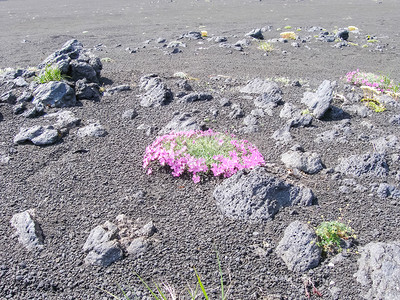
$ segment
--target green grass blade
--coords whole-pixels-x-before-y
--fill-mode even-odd
[[[218,265],[219,272],[220,276],[221,290],[221,299],[224,300],[225,300],[224,292],[223,275],[222,271],[221,264],[219,257],[219,255],[218,250],[216,253]]]
[[[205,300],[209,300],[209,298],[205,290],[204,286],[198,273],[197,274],[197,270],[194,268],[195,273],[200,287],[204,296],[207,299]]]
[[[96,287],[99,289],[113,297],[113,298],[118,300],[122,300],[122,299],[108,291],[103,289],[99,287]]]
[[[155,285],[155,286],[159,294],[162,298],[162,299],[167,300],[168,300],[167,298],[160,287],[156,284]]]
[[[137,273],[135,273],[136,275],[143,284],[151,294],[152,295],[154,299],[159,300],[161,300],[148,285]]]

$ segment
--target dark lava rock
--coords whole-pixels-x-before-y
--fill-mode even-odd
[[[32,249],[40,250],[43,248],[44,236],[39,224],[36,220],[35,210],[31,209],[20,213],[14,214],[10,222],[12,226],[16,228],[16,234],[20,243],[24,245],[28,250],[34,250]]]
[[[378,197],[382,198],[386,198],[389,197],[399,199],[400,197],[400,188],[399,190],[396,186],[385,183],[381,183],[378,188],[377,191],[377,193]]]
[[[84,100],[82,99],[88,100],[99,101],[100,99],[100,88],[98,84],[96,83],[88,83],[87,79],[85,77],[84,79],[77,80],[75,84],[75,88],[76,98],[79,100]]]
[[[37,68],[42,69],[49,65],[56,65],[60,69],[62,73],[70,77],[75,81],[86,78],[88,82],[99,83],[100,73],[102,68],[102,64],[100,59],[92,53],[84,48],[82,44],[76,40],[70,40],[63,45],[61,49],[48,56]]]
[[[361,255],[358,261],[359,270],[354,275],[359,283],[362,285],[363,297],[366,299],[400,299],[400,241],[394,241],[389,243],[377,242],[373,242],[368,244],[360,249]]]
[[[44,106],[57,107],[59,108],[66,107],[76,106],[76,99],[74,91],[70,86],[63,82],[52,81],[52,82],[41,84],[35,89],[34,93],[34,97],[33,104],[42,103]]]
[[[323,169],[322,162],[320,156],[316,153],[305,152],[297,151],[293,151],[291,150],[281,155],[281,159],[287,168],[295,168],[309,174],[314,174],[318,172]]]
[[[289,270],[299,272],[304,272],[317,266],[321,259],[321,249],[316,245],[317,237],[313,229],[306,224],[299,221],[293,221],[285,230],[284,235],[277,247],[276,250],[277,255],[282,258]]]
[[[33,97],[32,93],[28,92],[29,91],[25,91],[16,99],[17,103],[30,102],[33,98]]]
[[[346,29],[342,29],[340,30],[336,33],[336,37],[341,39],[344,40],[348,40],[349,36],[349,31]]]
[[[61,111],[51,114],[45,116],[48,118],[57,118],[56,122],[53,126],[58,129],[70,129],[75,127],[79,125],[81,121],[82,120],[78,118],[70,111]]]
[[[352,155],[348,157],[339,159],[339,163],[335,170],[342,173],[356,177],[364,176],[383,177],[387,175],[388,171],[388,166],[385,159],[384,155],[379,153],[367,153],[363,155]]]
[[[244,117],[244,112],[241,107],[240,104],[233,104],[231,107],[231,112],[229,113],[229,117],[232,119],[236,119]]]
[[[43,103],[39,102],[40,103],[36,103],[31,109],[29,109],[21,115],[27,118],[33,118],[38,117],[44,114],[45,110]]]
[[[166,86],[164,82],[162,82],[161,78],[154,74],[143,76],[140,80],[140,90],[145,92],[140,103],[141,106],[148,107],[157,107],[168,104],[172,99],[172,94],[170,90]]]
[[[213,97],[211,94],[205,93],[191,93],[181,98],[180,102],[189,103],[191,103],[195,101],[204,101],[213,99]]]
[[[263,91],[261,95],[254,100],[254,105],[257,107],[264,108],[271,107],[271,103],[273,108],[274,107],[278,106],[276,105],[282,104],[282,92],[278,85],[276,83],[272,82],[271,82],[267,88],[266,84],[263,88],[264,91]]]
[[[135,109],[130,109],[123,112],[122,117],[124,119],[128,120],[132,120],[138,116],[138,114]]]
[[[194,31],[190,32],[189,32],[183,35],[183,37],[189,39],[193,40],[202,39],[202,37],[201,32],[197,32]]]
[[[251,171],[247,174],[243,169],[231,177],[227,179],[215,189],[213,195],[216,200],[217,205],[223,214],[234,219],[240,219],[252,222],[269,221],[278,212],[280,208],[295,205],[302,205],[307,206],[311,205],[314,198],[312,191],[308,188],[294,186],[283,181],[269,174],[264,168],[260,167]]]
[[[113,87],[110,88],[106,90],[104,94],[107,95],[113,95],[113,94],[131,90],[131,89],[130,85],[126,85],[126,84],[124,85],[120,85]]]
[[[16,96],[15,96],[13,91],[9,91],[7,92],[6,92],[1,95],[0,96],[0,103],[2,103],[15,104],[16,100]]]
[[[246,36],[254,37],[252,38],[260,39],[260,40],[264,39],[262,32],[262,30],[260,29],[255,29],[251,30],[248,34],[247,32]]]
[[[29,141],[33,143],[34,145],[41,146],[53,144],[59,140],[60,136],[59,131],[52,126],[42,126],[39,125],[28,128],[21,128],[19,133],[14,137],[14,144],[21,144]]]
[[[95,265],[106,267],[114,262],[123,258],[123,252],[121,248],[117,239],[118,237],[118,227],[114,224],[108,221],[105,222],[105,223],[96,227],[92,229],[83,247],[83,251],[88,253],[85,259],[85,263]]]
[[[325,79],[322,84],[317,89],[316,93],[309,92],[305,92],[301,101],[303,103],[307,105],[310,110],[311,108],[314,118],[321,119],[330,106],[333,99],[333,91],[335,84]]]

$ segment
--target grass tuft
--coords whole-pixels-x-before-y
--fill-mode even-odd
[[[315,231],[317,236],[318,236],[318,240],[317,245],[320,246],[325,253],[342,252],[341,243],[342,240],[346,240],[353,237],[355,238],[354,231],[351,227],[345,224],[338,221],[324,221],[317,227]]]
[[[68,77],[61,73],[61,71],[57,66],[53,66],[49,65],[45,67],[45,69],[40,72],[39,76],[36,76],[34,80],[39,83],[42,84],[47,83],[53,81],[62,81],[66,79]]]

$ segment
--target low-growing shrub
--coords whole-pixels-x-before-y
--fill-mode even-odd
[[[265,164],[264,160],[261,154],[256,147],[246,140],[237,140],[234,136],[210,130],[204,131],[193,131],[173,132],[159,137],[150,145],[146,149],[143,161],[143,168],[147,169],[148,174],[152,173],[151,163],[156,162],[162,166],[168,166],[172,171],[173,176],[178,177],[186,172],[192,174],[192,178],[195,183],[200,182],[200,175],[205,175],[212,174],[216,176],[230,177],[238,171],[244,169],[249,169]]]
[[[355,238],[354,231],[351,227],[345,224],[338,221],[324,221],[317,227],[315,231],[317,236],[318,236],[318,240],[317,245],[321,247],[323,251],[327,253],[336,252],[341,252],[342,250],[341,244],[342,240],[346,240],[350,238]]]

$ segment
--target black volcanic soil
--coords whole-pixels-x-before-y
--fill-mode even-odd
[[[133,90],[103,97],[100,102],[83,101],[80,107],[67,108],[86,123],[97,119],[110,133],[104,138],[77,138],[74,129],[57,144],[46,147],[12,144],[20,127],[46,123],[44,117],[29,120],[13,114],[11,105],[0,105],[0,151],[11,156],[10,163],[0,165],[0,299],[111,299],[100,288],[120,295],[118,286],[144,290],[134,272],[149,281],[167,282],[184,292],[185,285],[195,283],[194,266],[199,271],[212,299],[218,299],[219,280],[215,252],[219,251],[226,286],[230,285],[230,299],[305,299],[303,279],[309,276],[325,299],[330,299],[333,286],[340,289],[338,299],[361,299],[361,287],[353,276],[357,269],[357,248],[330,266],[333,258],[329,256],[316,268],[302,274],[288,271],[284,263],[273,251],[262,258],[255,253],[255,248],[274,249],[279,242],[285,229],[292,221],[300,220],[316,226],[324,219],[333,220],[341,216],[350,222],[361,246],[373,241],[399,240],[400,211],[398,201],[378,198],[371,190],[371,184],[385,182],[399,186],[396,174],[400,169],[399,161],[389,160],[390,174],[384,178],[355,178],[356,183],[366,187],[365,191],[345,193],[339,189],[343,181],[324,171],[314,175],[301,174],[300,178],[288,177],[288,182],[309,186],[318,198],[314,206],[282,209],[271,222],[254,224],[228,219],[219,212],[212,194],[220,178],[195,185],[190,179],[173,178],[169,173],[156,171],[149,177],[142,168],[144,148],[156,138],[158,130],[168,123],[174,112],[192,112],[196,119],[217,131],[229,131],[254,143],[260,150],[268,164],[274,164],[283,178],[287,172],[279,156],[298,142],[307,151],[320,153],[327,170],[338,165],[338,158],[373,151],[371,140],[392,134],[400,138],[398,131],[388,120],[399,113],[399,108],[389,107],[387,111],[362,118],[349,112],[351,132],[346,142],[315,143],[314,139],[321,133],[340,123],[337,119],[314,120],[311,127],[290,130],[294,139],[289,144],[278,144],[270,136],[286,122],[279,117],[280,108],[275,108],[274,115],[261,118],[260,132],[248,134],[237,133],[244,119],[229,119],[230,108],[220,107],[218,100],[225,97],[241,105],[247,115],[255,108],[252,100],[247,99],[237,90],[251,78],[286,78],[303,82],[301,87],[281,84],[283,100],[304,108],[300,101],[306,89],[316,89],[324,79],[338,82],[338,93],[342,92],[344,85],[342,78],[347,72],[356,69],[387,75],[400,82],[398,14],[400,3],[395,0],[311,1],[256,0],[208,1],[59,1],[39,0],[34,3],[21,0],[0,1],[0,68],[35,66],[70,39],[76,38],[100,57],[112,59],[103,63],[102,80],[104,88],[129,83]],[[91,229],[107,221],[113,221],[119,213],[143,223],[152,220],[157,229],[151,248],[139,259],[128,257],[105,268],[85,265],[82,247]],[[188,31],[208,30],[208,36],[225,36],[233,44],[254,28],[273,26],[263,34],[268,39],[280,37],[277,29],[288,25],[303,30],[296,32],[299,36],[311,36],[310,40],[296,48],[289,43],[275,43],[275,50],[266,56],[255,41],[242,51],[223,48],[208,40],[183,40],[187,45],[181,53],[168,55],[155,40],[160,37],[171,41]],[[189,81],[195,91],[212,93],[214,100],[181,105],[176,101],[159,108],[144,108],[140,106],[138,83],[141,75],[158,73],[174,93],[180,92],[172,75],[179,70],[199,80]],[[44,251],[28,252],[18,242],[10,223],[13,214],[35,207],[45,238]],[[362,31],[354,42],[360,45],[340,49],[332,47],[335,43],[317,42],[309,27],[318,26],[331,30],[355,25]],[[382,51],[374,45],[362,49],[366,35],[376,36]],[[127,109],[136,109],[139,116],[129,122],[120,116]],[[136,127],[147,124],[159,129],[149,136]],[[133,197],[140,189],[146,193],[144,200]],[[127,53],[126,47],[138,48],[137,53]],[[214,118],[210,112],[216,107],[220,114]],[[340,107],[342,102],[336,99],[333,105]],[[365,120],[373,126],[362,125]]]

